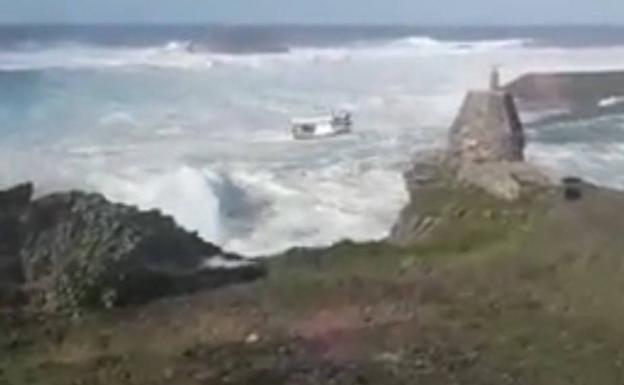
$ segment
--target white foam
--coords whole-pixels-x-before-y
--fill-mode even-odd
[[[547,108],[543,109],[535,110],[530,110],[522,111],[522,119],[523,123],[528,124],[534,123],[552,117],[569,114],[571,110],[568,108]]]
[[[360,241],[384,238],[387,234],[397,213],[407,200],[400,172],[396,169],[384,170],[375,166],[344,161],[317,170],[291,169],[261,169],[254,165],[226,166],[218,172],[205,168],[198,169],[188,165],[182,165],[150,170],[139,168],[118,172],[110,171],[91,174],[86,181],[87,186],[103,193],[112,200],[138,206],[144,209],[157,208],[174,217],[188,230],[195,231],[205,239],[223,246],[227,249],[253,256],[266,255],[297,246],[309,246],[328,245],[346,238]],[[379,194],[380,186],[384,186],[383,196]],[[239,211],[233,215],[230,210]]]
[[[248,191],[252,191],[270,203],[264,211],[260,220],[261,226],[256,227],[252,233],[243,238],[233,237],[226,245],[230,248],[248,254],[269,254],[276,251],[298,246],[309,246],[328,245],[346,238],[360,241],[383,238],[387,235],[396,213],[407,199],[400,173],[391,171],[373,170],[356,172],[342,163],[326,169],[307,173],[295,172],[289,175],[277,175],[270,173],[257,173],[247,176],[241,182],[247,186]],[[380,185],[386,186],[383,196],[378,194]]]
[[[598,102],[598,106],[602,108],[611,107],[620,104],[624,103],[624,96],[613,96],[606,98],[602,99]]]
[[[223,256],[214,256],[207,259],[203,266],[204,268],[219,269],[233,269],[248,266],[250,266],[254,263],[247,260],[235,260],[229,259]]]
[[[511,48],[519,48],[529,44],[530,40],[517,39],[482,41],[448,41],[436,40],[429,37],[416,36],[376,45],[368,45],[322,48],[293,48],[288,52],[260,54],[255,53],[234,55],[207,51],[192,51],[190,42],[172,41],[160,47],[110,47],[70,44],[62,44],[30,49],[4,50],[0,52],[0,69],[7,71],[12,70],[38,70],[58,68],[72,69],[123,68],[149,67],[154,68],[173,68],[191,70],[203,70],[226,65],[230,65],[248,68],[260,68],[268,63],[285,61],[321,63],[344,63],[353,59],[353,55],[360,56],[433,55],[471,53]]]
[[[608,144],[588,144],[580,143],[576,144],[559,145],[555,144],[547,145],[536,144],[531,147],[530,159],[534,162],[541,165],[550,170],[553,175],[559,177],[572,176],[579,176],[594,183],[615,188],[624,188],[624,177],[620,176],[619,170],[624,169],[624,144],[620,143]]]
[[[151,173],[140,170],[133,170],[124,175],[94,174],[89,177],[88,183],[114,201],[137,205],[143,209],[152,209],[157,208],[173,216],[189,230],[196,231],[205,239],[217,243],[222,243],[223,237],[220,227],[219,197],[215,195],[212,187],[214,183],[219,183],[216,175],[208,173],[203,173],[186,166],[181,166],[177,168],[173,167],[169,170],[159,170]]]
[[[507,48],[521,48],[529,46],[534,41],[530,39],[502,39],[498,40],[464,41],[443,41],[424,36],[415,36],[396,41],[392,46],[399,47],[409,47],[426,50],[430,50],[439,53],[445,51],[448,53],[473,52],[479,52]]]
[[[35,50],[0,51],[0,69],[7,71],[55,69],[70,69],[126,68],[141,67],[191,69],[207,69],[213,66],[210,56],[194,54],[187,51],[183,43],[170,43],[163,47],[132,48],[128,47],[107,47],[76,45],[58,45]]]

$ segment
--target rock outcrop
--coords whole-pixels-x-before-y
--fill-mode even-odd
[[[513,201],[532,193],[537,189],[546,188],[553,184],[551,179],[534,166],[524,162],[489,162],[485,163],[467,163],[460,166],[457,171],[456,176],[458,182],[480,188],[485,192],[497,198],[509,201]]]
[[[536,168],[524,162],[525,137],[513,96],[509,93],[496,89],[487,91],[473,91],[469,92],[457,118],[450,129],[446,164],[460,182],[476,186],[501,199],[512,200],[518,199],[524,191],[531,190],[536,186],[548,186],[552,181]]]
[[[554,186],[553,182],[537,168],[524,161],[525,137],[513,96],[498,87],[498,75],[492,75],[492,89],[485,91],[473,91],[469,92],[459,113],[450,129],[448,147],[443,158],[417,162],[406,175],[407,186],[411,196],[410,203],[403,211],[390,236],[390,241],[402,245],[409,245],[425,238],[448,222],[463,216],[468,209],[460,206],[484,206],[479,209],[486,213],[490,211],[489,207],[495,207],[504,211],[513,207],[520,198],[534,199],[535,195]]]
[[[4,191],[0,191],[0,258],[3,256],[15,255],[19,249],[20,241],[19,227],[20,217],[29,205],[33,194],[33,188],[32,184],[23,184]]]
[[[239,257],[226,254],[219,248],[180,228],[172,218],[155,211],[144,212],[129,206],[111,203],[100,195],[75,191],[49,195],[31,202],[32,186],[17,188],[0,193],[0,225],[7,235],[0,239],[0,248],[6,257],[0,258],[0,274],[2,270],[2,261],[9,261],[5,269],[5,275],[10,270],[28,296],[30,302],[51,310],[77,311],[86,308],[110,307],[138,303],[165,296],[257,278],[263,274],[262,267],[247,263]],[[239,266],[220,268],[209,263],[213,259],[226,260]]]
[[[19,251],[21,243],[20,222],[23,213],[29,205],[33,192],[33,186],[30,184],[23,184],[5,191],[0,191],[0,303],[5,302],[13,302],[19,290],[20,285],[24,283],[24,276],[19,257]]]

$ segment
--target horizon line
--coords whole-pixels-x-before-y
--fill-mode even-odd
[[[112,27],[135,26],[155,27],[178,26],[201,27],[321,27],[358,27],[391,28],[606,28],[624,28],[624,23],[579,22],[575,23],[451,23],[387,23],[365,22],[332,22],[328,23],[316,22],[228,22],[209,21],[203,22],[154,20],[152,21],[89,21],[85,22],[53,21],[0,21],[0,27],[33,27],[37,26],[52,27],[71,27],[108,26]]]

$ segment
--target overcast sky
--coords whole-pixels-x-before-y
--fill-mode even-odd
[[[264,23],[316,23],[447,24],[575,24],[579,23],[598,24],[603,23],[624,25],[624,0],[0,0],[0,22],[125,22]]]

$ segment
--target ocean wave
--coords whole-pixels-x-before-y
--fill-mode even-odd
[[[391,46],[398,47],[408,47],[416,49],[427,50],[437,53],[441,51],[446,51],[450,53],[462,53],[479,52],[499,49],[522,48],[529,47],[534,43],[533,39],[524,39],[520,38],[512,39],[507,39],[479,40],[473,41],[467,40],[463,41],[443,40],[439,40],[426,36],[414,36],[397,40],[391,43]]]
[[[183,165],[159,172],[142,172],[123,175],[93,174],[88,183],[115,201],[136,205],[145,209],[157,208],[173,216],[188,230],[195,231],[205,239],[219,244],[230,250],[253,256],[267,255],[298,246],[328,245],[346,238],[357,240],[381,239],[386,236],[396,213],[407,199],[402,184],[401,172],[376,169],[358,169],[345,164],[337,164],[326,169],[303,173],[296,171],[284,174],[274,170],[244,169],[216,170],[204,167],[200,168]],[[387,192],[381,201],[375,193],[380,184],[396,187]],[[309,214],[304,221],[300,215],[305,212]]]
[[[450,41],[438,40],[424,36],[416,36],[373,44],[343,45],[324,47],[269,47],[237,51],[233,49],[225,50],[200,42],[181,40],[172,40],[162,45],[138,47],[126,46],[101,46],[68,42],[43,45],[32,43],[19,48],[0,50],[0,70],[9,71],[59,69],[66,69],[133,68],[140,67],[191,70],[204,70],[223,65],[257,67],[261,62],[282,61],[340,62],[349,60],[352,56],[417,55],[431,55],[478,52],[501,49],[520,48],[527,46],[530,41],[521,39],[481,41]]]
[[[176,68],[184,69],[199,68],[210,68],[213,64],[209,57],[194,54],[188,51],[188,42],[169,42],[163,46],[138,48],[132,47],[108,47],[74,44],[57,44],[36,49],[0,50],[0,69],[7,71],[59,69],[86,69],[136,67]]]
[[[610,143],[567,143],[563,144],[553,143],[534,143],[528,149],[529,160],[543,167],[553,176],[561,178],[572,175],[581,177],[587,181],[601,185],[619,189],[624,188],[624,179],[619,171],[624,167],[624,143],[615,141]]]

